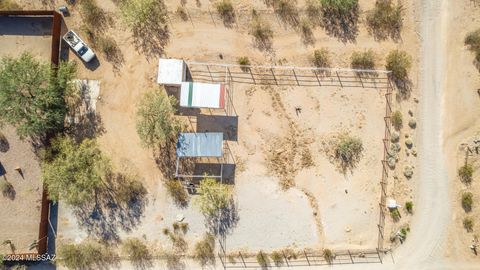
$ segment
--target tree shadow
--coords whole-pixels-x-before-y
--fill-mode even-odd
[[[408,100],[410,98],[412,90],[413,84],[411,80],[407,78],[402,80],[391,77],[391,79],[395,85],[398,91],[396,97],[397,101],[406,100]]]
[[[96,236],[107,242],[112,241],[116,242],[120,239],[118,233],[119,229],[129,232],[140,224],[147,202],[147,192],[140,181],[126,174],[120,173],[109,173],[106,177],[104,187],[98,190],[95,195],[95,201],[91,202],[74,209],[74,213],[81,227],[85,228],[89,234]]]
[[[357,4],[354,8],[347,13],[343,13],[333,9],[325,8],[322,9],[323,16],[322,19],[322,25],[326,31],[328,35],[335,37],[344,43],[349,42],[354,42],[358,34],[358,28],[359,8]]]
[[[238,223],[239,219],[237,206],[233,198],[232,198],[227,206],[221,209],[219,213],[215,215],[211,216],[206,216],[205,218],[206,226],[212,234],[217,235],[224,236],[229,233],[231,233]]]
[[[3,167],[0,162],[0,175],[3,175],[3,179],[4,180],[0,179],[0,184],[2,195],[6,198],[11,199],[9,200],[14,200],[16,196],[16,192],[12,184],[9,182],[8,181],[5,175],[6,174],[1,172],[3,171],[4,172],[5,171]]]
[[[5,135],[0,132],[0,152],[4,152],[3,153],[7,152],[10,148],[10,146],[8,140]]]

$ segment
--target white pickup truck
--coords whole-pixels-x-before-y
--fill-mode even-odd
[[[73,30],[69,30],[63,37],[63,38],[68,45],[78,54],[83,61],[87,63],[92,60],[95,56],[95,54],[86,44]]]

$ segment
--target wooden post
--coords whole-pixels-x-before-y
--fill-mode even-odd
[[[308,256],[305,250],[304,249],[304,254],[306,259],[309,266],[311,266],[310,262],[309,261]]]
[[[300,86],[298,79],[296,74],[295,69],[292,69],[294,76],[296,80],[298,86]]]
[[[343,85],[341,81],[340,77],[338,73],[338,71],[336,71],[336,74],[341,87],[343,88]]]
[[[352,264],[356,264],[355,263],[350,252],[350,250],[347,250],[351,260]]]
[[[316,70],[315,69],[314,73],[318,82],[319,86],[323,86],[322,85],[320,81]]]
[[[208,65],[206,65],[208,71],[211,78],[211,81],[214,82],[215,82],[212,75]]]
[[[270,68],[272,75],[274,79],[276,85],[278,85],[278,83],[276,77],[274,73],[273,68]]]
[[[377,247],[377,254],[379,258],[381,264],[383,264],[383,262],[380,255],[380,252]]]
[[[240,251],[239,254],[245,268],[247,268],[246,264],[242,255]]]
[[[289,268],[290,266],[289,261],[283,250],[281,251],[286,263]]]

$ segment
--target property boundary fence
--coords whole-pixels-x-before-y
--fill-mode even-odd
[[[393,85],[389,77],[390,71],[382,70],[370,70],[327,68],[294,67],[276,66],[247,66],[228,64],[216,64],[196,62],[188,62],[189,73],[190,79],[197,81],[223,83],[233,89],[232,83],[243,83],[255,85],[293,86],[308,87],[326,86],[372,88],[386,90],[385,96],[386,106],[384,118],[385,128],[383,142],[382,174],[380,180],[381,192],[379,206],[378,240],[376,249],[354,250],[337,250],[333,251],[334,256],[330,261],[324,258],[322,252],[304,251],[294,257],[290,256],[282,252],[284,266],[315,266],[341,264],[376,263],[382,263],[382,254],[384,250],[386,205],[388,173],[389,169],[387,161],[390,147]],[[259,264],[255,257],[245,255],[240,252],[233,257],[237,259],[233,262],[227,259],[226,240],[224,235],[219,241],[220,250],[217,254],[224,269],[247,268],[258,268]]]
[[[52,36],[51,51],[51,57],[52,69],[59,65],[60,43],[60,39],[62,23],[62,15],[54,10],[12,10],[10,11],[0,11],[0,16],[21,17],[51,17],[52,21],[51,36]],[[34,255],[47,253],[49,219],[50,205],[47,194],[46,188],[44,185],[41,200],[41,212],[39,226],[39,233],[37,241],[37,253],[15,254],[14,258],[22,258],[23,261],[35,260],[38,259]]]
[[[240,83],[259,85],[292,86],[329,86],[370,88],[383,89],[387,90],[391,85],[388,77],[389,71],[379,70],[346,69],[332,68],[325,68],[274,66],[253,66],[226,64],[218,64],[195,62],[188,62],[189,77],[195,81],[222,83]]]

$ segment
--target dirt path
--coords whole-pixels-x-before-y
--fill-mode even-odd
[[[419,178],[416,197],[416,212],[411,225],[412,231],[407,242],[393,253],[397,262],[397,269],[426,267],[442,255],[442,248],[445,243],[450,209],[448,197],[448,177],[445,165],[446,161],[443,151],[443,97],[445,78],[446,33],[447,1],[443,0],[432,1],[428,0],[422,0],[420,33],[422,45],[420,65],[420,78],[419,85],[422,95],[420,101],[420,116],[419,137],[420,142],[419,161]]]

